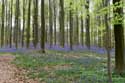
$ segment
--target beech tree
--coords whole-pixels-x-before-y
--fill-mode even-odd
[[[71,0],[70,4],[69,17],[69,22],[70,20],[69,25],[70,29],[69,31],[70,33],[69,32],[70,36],[70,49],[73,50],[73,12],[72,8],[71,8],[73,3],[72,2]]]
[[[10,47],[11,49],[12,45],[12,41],[13,43],[12,38],[13,34],[12,29],[13,15],[13,0],[11,0],[10,11],[10,23],[9,21],[10,25],[10,35],[9,39],[10,43],[9,41]]]
[[[24,45],[25,40],[24,42],[25,38],[24,40],[24,34],[26,26],[25,23],[26,25],[26,0],[23,0],[23,22],[22,35],[22,48]]]
[[[60,5],[60,9],[59,14],[60,14],[59,18],[60,30],[60,44],[63,48],[65,44],[65,34],[64,36],[65,32],[64,21],[65,16],[64,18],[64,0],[60,0],[60,4],[58,5]]]
[[[44,12],[44,0],[41,0],[41,47],[42,53],[45,53],[45,18],[44,15],[45,17]]]
[[[16,0],[16,7],[15,12],[16,10],[15,15],[15,22],[14,33],[14,37],[15,47],[18,48],[18,44],[19,34],[19,15],[20,17],[19,8],[19,0]]]
[[[52,5],[52,0],[49,0],[49,34],[50,32],[49,37],[50,47],[52,47],[53,43],[53,18]]]
[[[5,1],[3,0],[2,1],[2,17],[1,15],[2,19],[2,23],[1,32],[1,47],[3,47],[4,43],[4,21],[5,9],[5,4],[4,6]]]
[[[36,47],[38,43],[38,0],[34,0],[34,10],[33,23],[33,44],[35,48],[36,48]]]
[[[120,5],[124,3],[120,1],[123,1],[121,0],[113,0],[113,4],[117,7],[114,8],[114,20],[116,20],[114,24],[114,29],[115,43],[115,69],[118,74],[122,75],[124,71],[125,67],[125,62],[124,58],[125,60],[124,55],[124,32],[123,21],[123,7],[121,6]],[[119,5],[120,7],[117,6]],[[121,18],[122,18],[122,19],[118,19]]]
[[[31,28],[30,23],[31,25],[31,0],[29,0],[28,5],[28,17],[27,22],[26,35],[26,47],[29,48],[30,43],[30,39],[31,35],[30,32]]]
[[[89,7],[90,3],[89,5],[89,0],[86,0],[86,6],[85,4],[86,12],[86,18],[85,22],[86,32],[86,45],[89,50],[90,48],[90,18],[89,11]]]

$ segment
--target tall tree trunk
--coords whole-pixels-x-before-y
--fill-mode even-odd
[[[45,53],[45,23],[44,10],[44,0],[41,0],[41,45],[42,53]]]
[[[60,24],[59,22],[60,26],[60,44],[63,48],[65,44],[65,34],[64,36],[65,32],[64,19],[65,18],[64,15],[64,0],[60,0],[60,5],[59,3],[60,7],[60,13],[59,11],[60,15],[59,20]]]
[[[111,56],[110,52],[111,48],[111,38],[110,31],[110,27],[108,19],[109,15],[107,14],[105,16],[105,21],[104,19],[105,23],[106,30],[105,28],[106,34],[104,39],[105,41],[104,40],[105,45],[104,46],[106,47],[107,53],[107,60],[108,74],[108,79],[109,77],[108,82],[111,83],[112,83],[112,72],[111,68],[112,70],[111,63]],[[107,7],[109,3],[109,1],[107,0],[105,1],[104,2],[104,6]]]
[[[1,47],[3,47],[4,43],[4,21],[5,9],[5,4],[4,6],[5,1],[3,0],[2,1],[2,21],[1,34]]]
[[[8,20],[8,16],[9,18],[8,14],[9,16],[8,11],[8,2],[9,1],[5,0],[5,39],[4,43],[6,47],[8,43],[8,30],[9,29],[8,26],[9,28],[8,23],[9,25]]]
[[[26,40],[26,47],[29,48],[30,42],[30,35],[31,37],[30,33],[31,27],[30,29],[31,25],[30,27],[31,20],[30,15],[31,17],[31,0],[29,0],[28,7],[28,16],[27,25],[26,34],[27,32],[26,36],[27,34],[26,38],[27,42]]]
[[[19,30],[19,0],[16,0],[16,8],[15,12],[16,10],[15,15],[15,23],[14,36],[15,43],[15,47],[18,48],[18,42]]]
[[[24,42],[25,38],[24,37],[25,25],[26,20],[25,17],[25,12],[26,8],[25,10],[26,4],[26,0],[23,0],[23,22],[22,35],[22,47],[24,47]]]
[[[34,17],[33,26],[33,44],[35,48],[36,48],[36,47],[38,43],[38,0],[35,0],[34,3],[34,15],[33,19]]]
[[[75,18],[76,16],[76,20],[75,33],[76,33],[75,36],[75,44],[78,45],[79,45],[79,20],[78,13],[78,9],[76,9],[76,14]]]
[[[90,48],[90,21],[89,8],[89,0],[86,0],[86,5],[85,6],[87,13],[85,24],[86,26],[86,45],[89,50]]]
[[[70,31],[69,29],[70,35],[70,49],[73,50],[73,15],[72,10],[71,8],[69,12],[69,19],[70,23],[69,21]],[[70,8],[72,7],[72,0],[70,3]]]
[[[83,47],[84,45],[84,25],[83,14],[82,16],[83,12],[81,9],[80,13],[81,11],[80,23],[80,32],[81,30],[80,35],[80,42]],[[83,7],[83,3],[81,3],[81,7]]]
[[[13,19],[13,0],[11,0],[11,7],[10,12],[11,10],[10,19],[10,40],[9,38],[10,42],[10,49],[12,46],[12,25],[13,21],[12,23]]]
[[[123,74],[125,68],[124,57],[124,30],[123,23],[123,19],[118,21],[120,23],[115,23],[114,25],[114,29],[115,43],[115,69],[118,74]],[[123,17],[123,8],[122,7],[118,7],[115,9],[114,7],[114,19],[117,15],[121,15],[119,16]],[[118,3],[123,0],[113,0],[113,4]]]
[[[49,0],[49,34],[50,32],[49,36],[50,35],[49,39],[50,45],[51,48],[53,44],[53,19],[52,15],[53,17],[52,6],[52,0]]]
[[[57,10],[56,5],[56,0],[53,0],[54,6],[53,4],[54,14],[54,42],[55,46],[57,42],[56,39],[57,41],[56,37],[57,39],[57,35],[56,32],[57,34],[56,28],[57,20],[56,22],[57,16],[56,18],[57,14]]]

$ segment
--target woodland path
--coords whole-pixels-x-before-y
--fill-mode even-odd
[[[38,83],[40,82],[30,79],[27,78],[24,73],[25,73],[25,71],[16,67],[15,65],[11,63],[15,58],[15,57],[10,54],[2,54],[4,55],[0,55],[0,83]]]

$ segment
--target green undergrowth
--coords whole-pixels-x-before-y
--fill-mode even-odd
[[[107,62],[106,55],[100,55],[95,53],[89,52],[79,52],[81,53],[75,52],[67,52],[51,51],[47,51],[47,53],[45,54],[41,54],[34,51],[30,52],[24,53],[15,53],[16,57],[15,61],[12,63],[14,63],[19,67],[21,67],[27,70],[27,76],[30,78],[34,78],[32,79],[39,78],[39,79],[41,82],[50,83],[107,83],[107,66],[106,60]],[[125,79],[119,76],[117,76],[113,75],[113,83],[125,83]],[[114,63],[114,61],[112,58],[112,63]]]

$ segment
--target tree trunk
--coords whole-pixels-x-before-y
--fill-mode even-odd
[[[70,23],[69,21],[70,31],[69,29],[70,35],[70,49],[73,50],[73,17],[72,10],[70,8],[69,15],[69,19]],[[72,2],[70,2],[70,7],[72,7]]]
[[[89,0],[86,0],[86,4],[85,7],[87,11],[87,14],[85,23],[86,27],[85,25],[86,29],[86,45],[89,50],[90,48],[90,21],[89,8]]]
[[[4,43],[4,20],[5,8],[5,3],[4,5],[5,1],[3,0],[2,1],[2,21],[1,34],[1,47],[3,47]]]
[[[49,37],[49,42],[51,48],[53,44],[53,19],[52,15],[53,17],[52,6],[52,0],[49,0],[49,34],[50,32]]]
[[[41,45],[42,53],[45,53],[45,23],[44,10],[44,0],[41,0]]]
[[[30,29],[31,25],[30,27],[31,17],[30,19],[31,13],[31,0],[29,0],[28,7],[28,18],[27,22],[26,35],[27,35],[26,38],[26,47],[29,48],[30,42],[30,35],[31,37],[30,33],[31,27]]]
[[[114,25],[114,29],[115,43],[115,67],[116,73],[120,74],[121,76],[123,73],[125,68],[124,59],[124,33],[123,20],[119,20],[119,23],[115,23]],[[123,17],[123,8],[121,7],[116,7],[118,8],[114,9],[114,19],[116,16],[116,14],[121,15],[119,16]],[[113,4],[118,3],[122,0],[113,0]]]
[[[59,11],[60,15],[59,19],[60,23],[60,44],[63,48],[65,44],[65,34],[64,36],[65,32],[64,21],[65,16],[64,18],[64,0],[60,0],[60,13]]]

